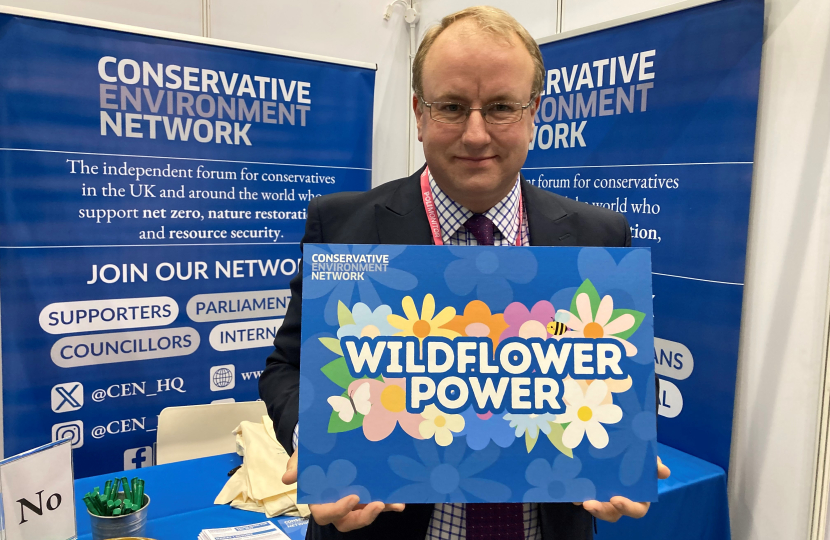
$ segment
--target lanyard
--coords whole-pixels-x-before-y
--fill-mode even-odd
[[[435,245],[443,245],[442,234],[434,201],[429,181],[429,170],[427,166],[422,173],[420,179],[422,197],[430,228],[433,239]],[[518,212],[518,230],[515,245],[522,246],[522,227],[523,219],[522,198],[520,193]]]

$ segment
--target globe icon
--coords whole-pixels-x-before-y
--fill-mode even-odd
[[[233,373],[227,368],[223,367],[215,371],[212,378],[214,385],[219,388],[224,388],[230,385],[233,379]]]

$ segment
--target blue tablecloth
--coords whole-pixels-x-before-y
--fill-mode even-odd
[[[652,505],[647,515],[641,519],[623,518],[616,523],[598,522],[597,540],[731,540],[727,496],[727,481],[725,473],[720,467],[664,445],[660,444],[658,451],[662,460],[671,470],[670,478],[659,482],[659,502]]]
[[[76,511],[79,540],[91,540],[90,520],[82,497],[96,486],[103,488],[106,481],[116,476],[139,477],[145,480],[146,493],[150,496],[151,502],[148,508],[147,537],[159,540],[196,540],[202,529],[237,526],[267,521],[264,514],[234,509],[226,505],[214,505],[213,501],[228,480],[227,473],[243,461],[236,453],[217,456],[81,479],[75,480]],[[305,527],[292,526],[297,518],[282,518],[269,520],[280,526],[293,540],[302,540],[305,536]]]
[[[719,467],[661,444],[659,450],[662,459],[672,470],[671,478],[659,482],[659,503],[653,505],[647,516],[640,520],[625,518],[614,524],[599,522],[597,540],[730,540],[725,473]],[[158,540],[195,540],[202,529],[251,524],[266,520],[263,514],[232,509],[228,506],[214,506],[213,501],[228,479],[227,472],[241,463],[241,458],[235,454],[218,456],[118,473],[119,476],[139,476],[145,480],[147,493],[152,498],[148,513],[147,535]],[[82,500],[83,495],[116,475],[112,474],[76,480],[75,484],[77,517],[79,540],[90,540],[90,521]],[[305,534],[292,525],[292,518],[277,518],[272,521],[285,530],[293,540],[300,540]]]

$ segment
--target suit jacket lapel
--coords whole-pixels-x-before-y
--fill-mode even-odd
[[[540,246],[568,246],[579,245],[579,240],[577,232],[578,214],[574,213],[567,213],[554,197],[545,196],[549,194],[527,182],[522,175],[521,181],[522,191],[527,211],[530,242],[531,245]]]
[[[420,179],[421,169],[408,178],[395,190],[384,204],[375,205],[375,216],[379,239],[382,244],[428,245],[433,243],[428,221],[426,215],[420,190]]]
[[[390,195],[385,204],[375,205],[375,217],[380,243],[387,244],[428,245],[433,243],[420,190],[420,170],[407,179]],[[557,201],[542,190],[529,184],[522,175],[521,187],[528,218],[531,245],[544,246],[559,246],[580,245],[577,233],[578,213],[567,213]]]

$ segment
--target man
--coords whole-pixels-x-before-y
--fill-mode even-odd
[[[427,166],[410,177],[382,185],[366,193],[340,193],[312,200],[309,209],[304,243],[452,244],[630,246],[630,228],[622,215],[545,192],[521,180],[519,172],[526,159],[545,71],[540,51],[528,32],[504,11],[478,6],[445,17],[440,25],[427,31],[413,65],[413,105]],[[624,515],[641,518],[649,507],[618,496],[610,502],[589,501],[580,506],[570,504],[508,505],[413,505],[373,503],[359,506],[355,494],[332,504],[313,505],[308,537],[315,539],[356,538],[419,540],[477,538],[582,540],[593,538],[592,517],[613,521]],[[302,271],[291,282],[292,299],[260,383],[260,393],[267,406],[280,441],[287,449],[295,449],[297,435]],[[296,449],[283,479],[287,484],[296,481]],[[498,519],[497,531],[480,526],[486,519]],[[668,470],[660,465],[660,477],[668,476]],[[433,199],[436,211],[426,215]]]

